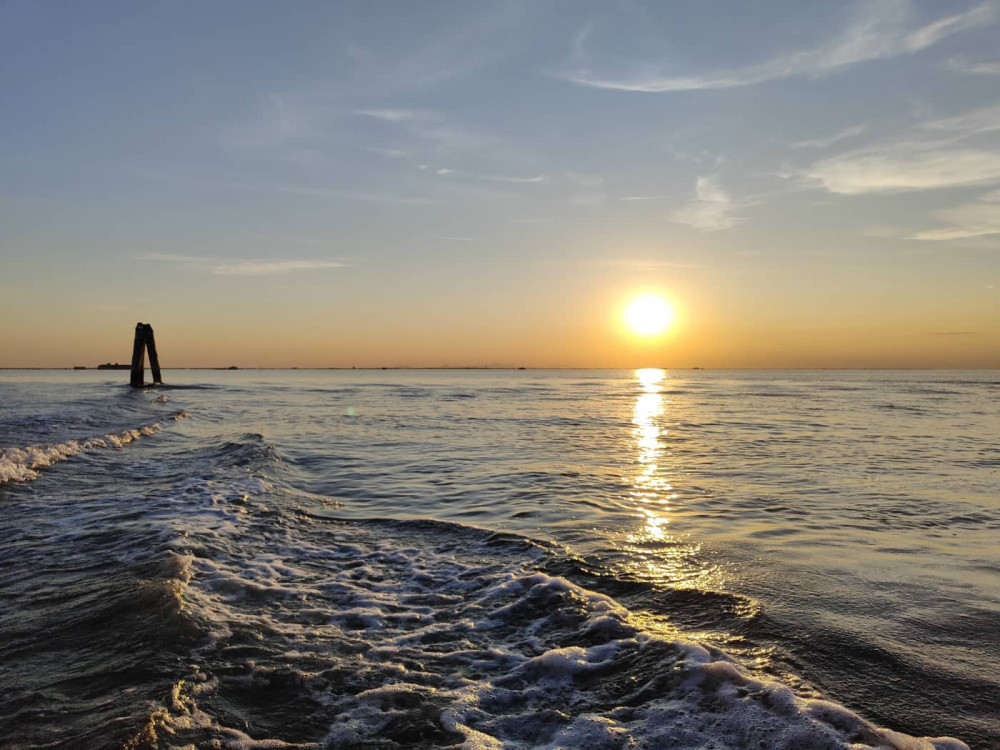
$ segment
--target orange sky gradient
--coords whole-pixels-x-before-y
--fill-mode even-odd
[[[0,367],[68,367],[129,359],[135,322],[152,323],[165,367],[380,367],[491,366],[621,368],[1000,368],[1000,64],[996,59],[1000,13],[993,4],[967,0],[944,4],[892,0],[769,7],[733,2],[723,14],[699,3],[584,3],[564,12],[546,3],[424,3],[391,14],[369,4],[316,4],[292,13],[275,6],[235,15],[221,4],[143,5],[124,15],[104,6],[0,5],[0,79],[7,103],[0,131]],[[620,310],[631,295],[656,291],[676,305],[677,325],[659,340],[641,341],[621,330]]]

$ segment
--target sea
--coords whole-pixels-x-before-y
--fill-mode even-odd
[[[730,371],[646,370],[164,370],[165,385],[130,390],[127,371],[0,371],[0,748],[324,748],[847,749],[944,750],[1000,748],[1000,371]]]

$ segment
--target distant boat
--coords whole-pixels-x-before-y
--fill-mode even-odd
[[[85,366],[74,366],[73,369],[76,370],[84,370],[89,369]]]
[[[121,364],[116,362],[115,364],[109,363],[102,364],[97,366],[97,369],[102,370],[130,370],[131,366],[128,364]]]

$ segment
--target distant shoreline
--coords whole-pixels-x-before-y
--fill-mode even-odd
[[[193,370],[216,371],[442,371],[496,371],[500,372],[517,371],[599,371],[644,369],[655,366],[633,367],[624,366],[616,367],[526,367],[472,366],[382,366],[344,367],[303,367],[299,366],[279,367],[162,367],[163,371],[186,371]],[[934,371],[949,372],[972,371],[1000,371],[1000,367],[783,367],[675,367],[663,366],[658,369],[678,371],[729,372],[752,371],[766,372],[839,371]],[[0,367],[0,371],[43,371],[114,372],[119,370],[108,368],[70,366],[66,367]]]

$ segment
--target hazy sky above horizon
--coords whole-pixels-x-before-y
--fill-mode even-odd
[[[164,366],[363,366],[431,365],[743,367],[1000,366],[1000,2],[492,2],[55,2],[12,0],[0,5],[0,366],[66,366],[128,359],[135,321],[152,322]],[[621,330],[620,309],[632,294],[653,291],[672,300],[678,323],[662,340],[640,341]]]

